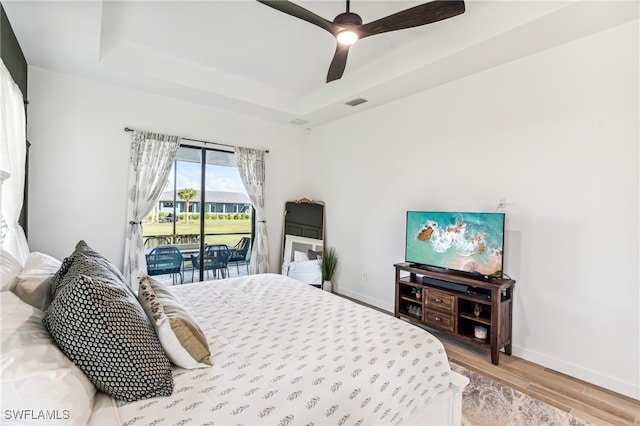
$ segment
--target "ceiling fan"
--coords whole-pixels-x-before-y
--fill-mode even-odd
[[[341,78],[345,68],[349,47],[359,39],[382,33],[416,27],[450,18],[465,12],[464,0],[436,0],[407,9],[363,25],[360,15],[350,12],[350,0],[346,0],[346,12],[336,16],[332,22],[325,19],[304,8],[286,0],[256,0],[260,3],[297,18],[304,20],[321,28],[332,34],[337,39],[337,47],[327,75],[327,83]]]

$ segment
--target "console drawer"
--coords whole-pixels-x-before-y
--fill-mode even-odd
[[[451,295],[441,291],[430,288],[428,288],[427,293],[425,299],[425,303],[428,307],[437,309],[442,310],[453,313],[454,311],[454,305],[455,297]]]
[[[454,317],[453,315],[433,310],[427,309],[425,312],[425,320],[426,324],[433,327],[443,329],[454,333]]]

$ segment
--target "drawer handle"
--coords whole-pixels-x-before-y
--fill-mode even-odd
[[[434,319],[436,320],[434,321],[441,322],[442,320],[441,318],[436,316]]]
[[[439,298],[435,298],[435,302],[438,303],[442,303],[443,301],[443,300]]]

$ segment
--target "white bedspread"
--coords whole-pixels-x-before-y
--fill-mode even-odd
[[[337,425],[395,424],[449,386],[451,372],[442,344],[428,332],[392,317],[280,275],[258,275],[172,287],[200,324],[208,338],[212,353],[213,367],[196,370],[174,369],[175,388],[172,396],[144,400],[132,403],[118,402],[120,419],[124,425],[206,424]]]

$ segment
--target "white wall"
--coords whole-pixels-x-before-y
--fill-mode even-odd
[[[302,131],[187,103],[29,67],[29,139],[31,143],[29,226],[30,248],[64,258],[81,238],[121,266],[124,249],[127,169],[130,135],[122,130],[125,126],[272,150],[267,156],[267,216],[272,270],[278,271],[283,201],[306,196],[327,202],[327,241],[341,256],[336,282],[337,291],[392,311],[393,307],[393,264],[404,259],[404,215],[408,209],[494,211],[498,195],[508,197],[506,271],[517,280],[514,313],[514,354],[639,399],[639,258],[638,45],[638,22],[630,23],[312,130],[307,148]]]
[[[29,240],[31,250],[44,252],[62,259],[72,252],[77,241],[82,239],[122,268],[123,264],[129,153],[131,133],[124,132],[124,127],[129,127],[230,144],[271,150],[266,156],[267,177],[265,198],[272,271],[278,271],[283,208],[285,200],[299,198],[305,194],[305,165],[290,158],[304,158],[306,148],[303,130],[273,124],[189,103],[107,85],[33,67],[29,67],[29,83],[28,138],[32,145],[30,151]]]
[[[310,138],[311,195],[327,203],[327,245],[336,247],[341,260],[334,284],[341,293],[393,311],[394,263],[404,260],[405,211],[410,210],[495,211],[498,196],[507,196],[506,272],[516,280],[513,338],[515,355],[640,399],[639,376],[639,195],[638,20],[380,107],[312,130]]]

